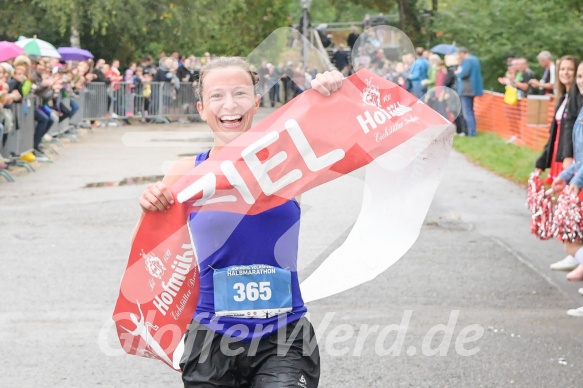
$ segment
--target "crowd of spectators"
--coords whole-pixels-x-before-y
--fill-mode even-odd
[[[80,61],[60,61],[59,59],[21,55],[9,61],[0,64],[0,137],[4,142],[9,131],[18,129],[21,124],[15,119],[12,108],[14,104],[21,104],[28,95],[36,96],[34,110],[35,127],[33,153],[37,162],[50,162],[43,143],[51,139],[49,132],[62,121],[75,115],[80,108],[75,100],[66,97],[76,96],[92,83],[104,83],[109,91],[113,91],[121,85],[133,95],[139,95],[143,101],[140,114],[142,123],[146,121],[149,113],[156,108],[151,101],[153,90],[152,83],[166,83],[177,90],[181,84],[188,83],[196,90],[201,69],[204,64],[217,56],[207,52],[201,56],[181,56],[176,51],[168,55],[162,51],[155,60],[151,55],[144,56],[140,62],[130,62],[124,70],[116,58],[108,62],[104,59]],[[255,70],[259,79],[258,90],[262,95],[261,106],[269,106],[282,105],[310,87],[310,82],[315,75],[316,69],[310,71],[300,62],[287,61],[274,65],[265,61]],[[107,117],[117,118],[118,103],[111,93],[107,93]],[[134,115],[134,110],[124,110],[123,122],[130,124],[128,118]],[[0,168],[6,168],[6,162],[0,154]],[[7,159],[15,155],[4,155]]]
[[[21,55],[11,60],[0,63],[0,141],[5,144],[8,133],[19,129],[22,124],[16,119],[13,108],[33,104],[35,127],[32,153],[36,161],[47,162],[52,161],[46,154],[43,142],[51,139],[49,132],[65,119],[74,117],[80,108],[72,97],[76,96],[92,83],[104,83],[110,89],[116,88],[116,84],[124,83],[126,88],[144,97],[145,112],[141,112],[143,117],[147,116],[152,89],[149,85],[153,82],[166,82],[178,88],[181,83],[189,83],[196,87],[201,66],[212,58],[211,53],[206,53],[200,58],[193,56],[179,57],[178,53],[173,53],[169,56],[162,52],[158,61],[148,54],[139,63],[131,62],[124,71],[120,68],[120,60],[114,59],[108,63],[104,59],[81,61],[61,61],[55,58],[40,57]],[[107,98],[107,115],[115,115],[115,110],[110,108],[116,103],[108,93]],[[6,168],[7,160],[16,155],[0,155],[0,168]],[[131,110],[125,115],[132,116]],[[34,99],[26,98],[35,95]]]
[[[387,58],[387,51],[385,43],[387,28],[375,28],[359,33],[357,27],[353,27],[346,40],[347,48],[341,43],[331,57],[331,61],[346,77],[362,68],[367,68],[378,75],[399,85],[427,103],[445,117],[449,118],[456,124],[456,133],[463,136],[467,135],[476,136],[476,125],[473,110],[473,99],[483,93],[483,83],[479,61],[462,46],[457,52],[443,57],[421,47],[415,48],[414,52],[403,55],[399,58]],[[381,14],[373,19],[365,18],[363,26],[375,27],[374,21],[385,16]],[[460,96],[461,108],[455,97],[454,93]]]

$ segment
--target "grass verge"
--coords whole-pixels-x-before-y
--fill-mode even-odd
[[[479,133],[477,137],[455,137],[453,145],[457,151],[466,155],[470,160],[483,167],[497,174],[513,181],[525,187],[530,174],[534,168],[534,162],[541,153],[525,147],[521,147],[507,142],[497,135],[492,133]]]

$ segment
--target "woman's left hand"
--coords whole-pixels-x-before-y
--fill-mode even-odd
[[[578,186],[574,184],[570,184],[569,186],[570,190],[570,194],[574,197],[578,196],[579,192],[580,191]]]
[[[327,71],[323,73],[318,74],[311,82],[311,87],[319,92],[323,95],[328,96],[333,92],[339,89],[342,83],[343,76],[337,69],[332,71]]]

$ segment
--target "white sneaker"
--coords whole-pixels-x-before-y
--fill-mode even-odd
[[[583,306],[576,309],[571,309],[567,311],[567,313],[569,316],[578,317],[583,317]]]
[[[35,160],[38,162],[45,163],[52,163],[52,159],[51,159],[43,153],[39,152],[35,150],[36,151],[33,151],[36,158]]]
[[[573,256],[569,255],[563,259],[550,265],[550,269],[552,270],[563,271],[570,271],[576,268],[579,264],[575,258]]]

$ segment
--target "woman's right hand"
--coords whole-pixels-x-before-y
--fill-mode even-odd
[[[159,181],[149,185],[139,198],[139,204],[144,212],[151,211],[167,211],[174,202],[172,194],[164,182]]]
[[[555,178],[552,184],[552,189],[554,193],[559,193],[563,191],[566,186],[566,183],[562,178],[558,177],[556,178]]]

